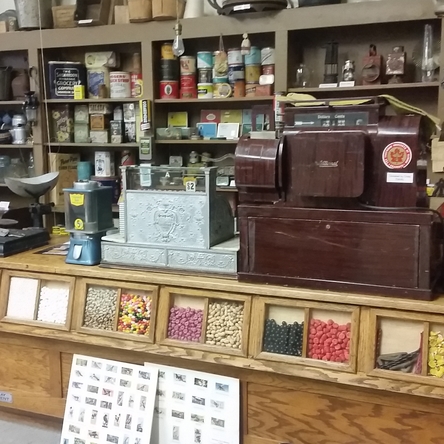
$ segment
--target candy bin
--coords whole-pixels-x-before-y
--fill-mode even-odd
[[[83,320],[77,325],[77,329],[86,333],[117,338],[121,338],[124,334],[128,340],[154,342],[154,324],[158,298],[157,287],[140,284],[132,284],[128,288],[125,283],[114,282],[111,286],[109,281],[105,281],[93,279],[82,279],[79,283],[79,294],[85,294],[83,314]]]
[[[158,330],[157,340],[163,345],[169,345],[195,349],[210,352],[228,354],[240,356],[247,356],[248,348],[248,337],[250,321],[251,296],[227,294],[222,292],[206,291],[165,287],[162,291],[159,308],[161,326]],[[168,317],[166,323],[163,317],[166,313]]]
[[[149,335],[151,325],[152,298],[148,295],[130,291],[122,291],[120,298],[120,306],[118,324],[117,329],[119,332],[128,333],[139,335]]]
[[[427,365],[426,367],[427,371],[427,375],[436,378],[444,379],[444,324],[439,324],[431,323],[428,325],[427,350]]]
[[[382,370],[395,371],[417,375],[422,375],[422,351],[423,335],[425,326],[424,322],[405,319],[400,319],[382,316],[378,316],[376,321],[377,329],[376,336],[375,359],[375,369]],[[440,359],[436,355],[436,362]],[[440,371],[439,364],[436,370]],[[433,351],[439,352],[439,348]],[[432,342],[435,343],[435,336]],[[433,358],[431,362],[435,362]]]
[[[311,359],[340,364],[348,364],[350,359],[351,328],[351,313],[333,312],[315,309],[310,311],[310,321],[308,331],[308,338],[307,357]]]
[[[267,317],[265,320],[262,349],[264,352],[287,355],[298,357],[302,357],[303,353],[304,324],[305,314],[304,309],[285,307],[274,305],[269,305],[267,311]]]
[[[67,329],[70,322],[70,307],[72,300],[72,296],[74,285],[74,278],[37,274],[27,273],[26,276],[17,271],[13,273],[5,270],[3,274],[7,287],[5,292],[8,298],[3,313],[0,313],[1,318],[6,318],[9,322],[24,323],[38,325],[45,324],[45,328]]]
[[[183,295],[175,295],[172,299],[172,304],[169,313],[168,328],[167,337],[170,339],[189,342],[201,342],[203,338],[203,320],[206,300],[204,299],[188,297]]]

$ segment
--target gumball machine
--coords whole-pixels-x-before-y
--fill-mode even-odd
[[[92,181],[80,181],[74,183],[73,188],[68,189],[64,189],[65,197],[65,220],[66,228],[71,234],[69,251],[66,260],[67,263],[86,265],[95,265],[100,263],[101,259],[101,239],[106,233],[106,232],[114,227],[112,215],[112,197],[113,199],[112,187],[100,186],[98,182]]]

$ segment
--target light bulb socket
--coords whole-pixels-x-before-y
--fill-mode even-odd
[[[182,25],[179,21],[175,24],[174,28],[176,35],[181,35],[182,33]]]

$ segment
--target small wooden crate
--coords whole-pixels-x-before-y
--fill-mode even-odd
[[[295,364],[353,373],[356,373],[359,324],[359,307],[344,305],[295,300],[260,297],[255,297],[252,310],[254,315],[252,319],[249,351],[253,358],[258,360],[271,361],[293,365]],[[331,319],[337,323],[350,323],[349,357],[347,362],[339,362],[310,358],[309,353],[310,319],[319,319],[325,322]],[[276,319],[280,322],[285,322],[289,325],[293,322],[304,322],[303,335],[303,344],[301,356],[269,352],[264,350],[264,342],[265,324],[268,319]]]
[[[68,5],[64,6],[53,6],[52,9],[54,28],[72,28],[77,26],[75,19],[75,15],[77,6],[75,5]]]
[[[157,329],[156,336],[158,344],[194,349],[223,354],[246,357],[248,352],[248,343],[251,308],[251,297],[247,296],[228,293],[210,291],[194,290],[181,288],[163,287],[160,294]],[[242,305],[243,309],[243,317],[241,331],[240,347],[236,348],[229,346],[209,344],[210,338],[208,337],[209,315],[211,304],[226,303],[236,305]],[[203,311],[203,319],[201,329],[200,341],[198,342],[169,338],[168,333],[171,309],[175,306],[186,308],[198,309]],[[221,331],[228,327],[225,325],[221,325]]]
[[[75,318],[75,327],[77,331],[93,335],[137,341],[153,343],[154,341],[158,295],[158,287],[155,286],[96,279],[78,278],[76,288],[76,302],[74,310]],[[147,334],[139,334],[131,332],[119,331],[119,321],[121,317],[121,311],[122,295],[126,293],[149,297],[151,301],[151,309],[149,321],[149,329]],[[109,321],[109,329],[85,325],[85,314],[88,307],[88,293],[90,288],[106,289],[116,293],[116,301],[112,305],[111,309],[112,320]],[[111,305],[108,301],[103,300],[103,306]]]
[[[0,288],[0,317],[1,323],[18,324],[36,327],[40,327],[70,331],[75,278],[73,277],[57,275],[49,275],[37,273],[3,270]],[[39,303],[41,296],[41,290],[45,283],[54,285],[59,284],[68,288],[68,300],[66,310],[65,322],[62,324],[38,320]],[[12,279],[23,279],[22,283],[26,283],[28,279],[30,284],[24,290],[25,293],[29,288],[33,302],[32,307],[23,307],[34,312],[24,317],[9,314],[9,309],[11,286]]]

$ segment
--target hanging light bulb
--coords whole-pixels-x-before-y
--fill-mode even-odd
[[[184,54],[185,50],[184,43],[182,37],[182,26],[181,24],[178,20],[174,28],[176,34],[175,38],[173,42],[173,47],[172,47],[174,55],[177,57],[179,57]]]

